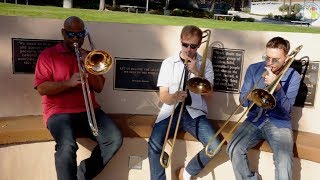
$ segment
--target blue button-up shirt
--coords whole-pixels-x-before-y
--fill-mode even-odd
[[[265,110],[255,105],[251,108],[247,116],[246,120],[251,122],[255,125],[259,127],[267,118],[276,126],[280,128],[292,128],[291,123],[291,117],[290,113],[295,101],[299,89],[301,78],[299,73],[292,68],[288,68],[280,81],[281,87],[278,91],[274,92],[273,95],[276,100],[276,105],[273,109]],[[248,68],[245,76],[243,85],[240,94],[240,101],[248,96],[246,95],[251,91],[254,86],[259,80],[265,71],[266,63],[264,62],[257,62],[259,63],[251,64]],[[264,78],[255,86],[261,89],[265,88]],[[252,101],[246,100],[243,104],[244,107],[248,107]]]

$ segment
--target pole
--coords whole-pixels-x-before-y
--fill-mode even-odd
[[[146,0],[146,12],[148,12],[149,2],[149,0]]]

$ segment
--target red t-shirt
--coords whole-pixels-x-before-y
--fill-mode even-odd
[[[39,55],[35,71],[34,88],[46,81],[52,81],[57,82],[62,81],[69,80],[74,73],[79,72],[78,64],[77,59],[74,53],[68,50],[60,43],[52,47],[46,49]],[[54,114],[61,113],[77,113],[86,111],[85,103],[83,95],[82,87],[78,86],[67,90],[58,94],[49,96],[45,95],[42,96],[43,116],[44,122],[46,124],[49,117]],[[94,108],[100,108],[95,99],[95,94],[91,89],[91,97]]]

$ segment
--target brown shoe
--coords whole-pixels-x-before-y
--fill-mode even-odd
[[[179,168],[176,172],[176,173],[178,180],[184,180],[183,177],[183,175],[184,167]]]

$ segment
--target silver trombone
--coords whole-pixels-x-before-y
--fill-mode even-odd
[[[90,45],[92,51],[88,53],[84,61],[82,62],[80,53],[78,45],[78,43],[73,43],[74,48],[77,59],[80,76],[83,94],[85,103],[88,120],[89,125],[92,132],[94,136],[98,136],[98,131],[96,119],[93,105],[92,103],[90,89],[88,81],[88,73],[90,73],[94,75],[101,75],[105,73],[111,69],[113,60],[110,54],[104,51],[100,50],[94,50],[94,46],[89,32],[87,31],[88,38]]]

